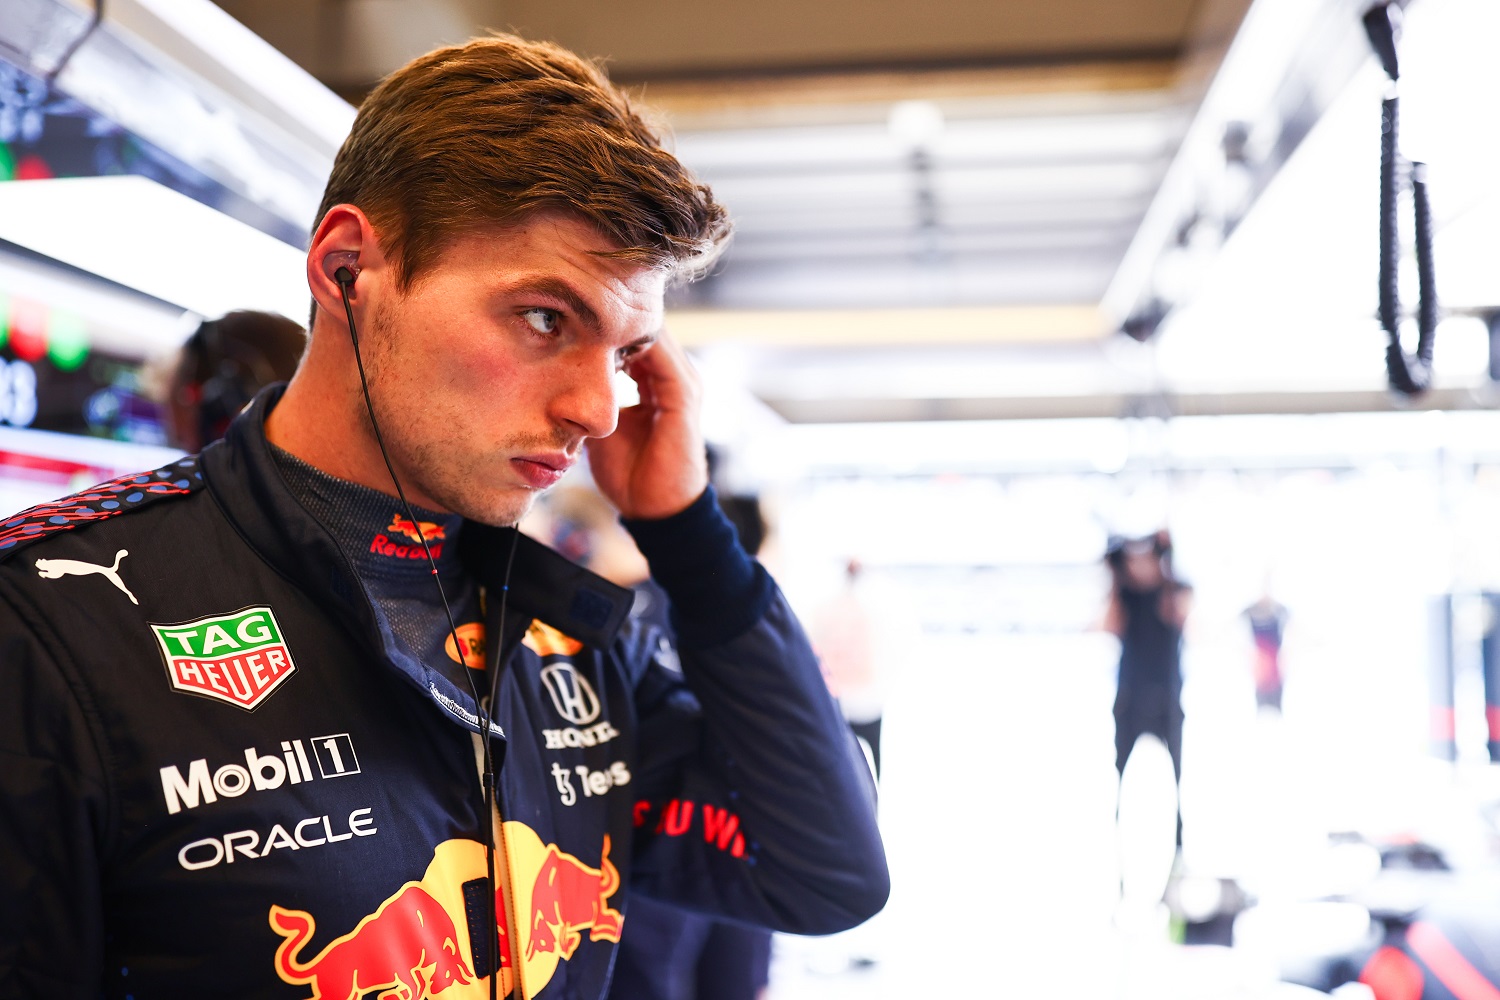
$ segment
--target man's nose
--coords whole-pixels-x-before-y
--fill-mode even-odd
[[[570,360],[565,370],[564,381],[553,398],[554,417],[579,427],[585,437],[600,438],[613,433],[617,423],[618,409],[614,385],[615,359],[613,352],[589,350]]]

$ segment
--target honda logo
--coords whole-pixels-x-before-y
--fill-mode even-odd
[[[601,707],[597,694],[585,678],[569,663],[554,663],[543,668],[539,674],[559,714],[575,725],[588,725],[600,715]]]

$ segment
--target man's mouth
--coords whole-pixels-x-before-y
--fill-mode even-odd
[[[574,462],[573,458],[562,452],[554,452],[520,456],[510,459],[512,466],[525,481],[534,489],[543,490],[552,486],[567,472]]]

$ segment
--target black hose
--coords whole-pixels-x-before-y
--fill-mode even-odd
[[[1379,319],[1383,329],[1393,331],[1398,328],[1400,317],[1398,278],[1401,249],[1398,227],[1399,217],[1399,199],[1398,154],[1396,146],[1399,108],[1395,97],[1384,100],[1382,111],[1379,212]],[[1399,351],[1399,341],[1394,346]]]
[[[1435,284],[1432,214],[1425,175],[1425,164],[1414,162],[1412,166],[1412,176],[1415,222],[1415,249],[1419,280],[1419,295],[1418,314],[1419,336],[1417,358],[1430,367],[1433,354],[1433,345],[1438,318],[1438,306]]]
[[[50,87],[65,68],[82,45],[99,27],[102,22],[104,11],[104,0],[95,0],[93,13],[89,22],[81,33],[72,39],[51,70],[46,73],[45,80]]]
[[[1400,159],[1398,148],[1399,107],[1397,98],[1392,97],[1383,102],[1380,175],[1380,225],[1379,320],[1388,337],[1386,360],[1389,384],[1394,391],[1409,397],[1419,396],[1430,387],[1436,305],[1431,296],[1429,282],[1422,280],[1418,322],[1418,344],[1415,356],[1408,356],[1403,349],[1399,335],[1401,316],[1399,289],[1399,271],[1402,249],[1399,231]],[[1429,252],[1426,270],[1430,275],[1430,212],[1423,211],[1427,206],[1425,183],[1417,212],[1417,235],[1420,276],[1422,272],[1422,244],[1427,243]],[[1425,240],[1422,222],[1425,214],[1427,223]]]
[[[1402,181],[1402,162],[1399,150],[1399,99],[1393,95],[1382,103],[1379,227],[1380,250],[1379,279],[1379,320],[1388,337],[1386,357],[1389,384],[1393,390],[1407,396],[1418,396],[1430,388],[1438,311],[1433,254],[1432,217],[1423,164],[1410,164],[1415,213],[1415,249],[1419,276],[1418,339],[1415,355],[1408,355],[1402,348],[1399,332],[1401,317],[1399,274],[1402,251],[1399,229],[1399,203]],[[1400,77],[1395,45],[1399,9],[1389,2],[1372,7],[1362,18],[1373,47],[1393,84]]]

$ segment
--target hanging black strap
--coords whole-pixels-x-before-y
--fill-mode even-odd
[[[1383,102],[1380,177],[1380,230],[1379,319],[1388,336],[1386,355],[1390,388],[1406,396],[1418,396],[1431,387],[1432,363],[1438,310],[1433,259],[1432,219],[1424,164],[1405,162],[1399,152],[1399,99],[1394,94]],[[1415,355],[1407,355],[1401,345],[1399,334],[1401,312],[1398,279],[1403,250],[1399,230],[1399,199],[1404,178],[1409,176],[1413,195],[1415,223],[1415,250],[1419,277],[1418,340]],[[1388,78],[1394,84],[1400,79],[1396,45],[1400,9],[1393,1],[1374,5],[1362,18],[1366,32]]]
[[[45,79],[50,87],[65,68],[82,45],[99,27],[103,20],[105,0],[94,0],[94,10],[86,27],[66,47],[53,66],[45,75]]]

